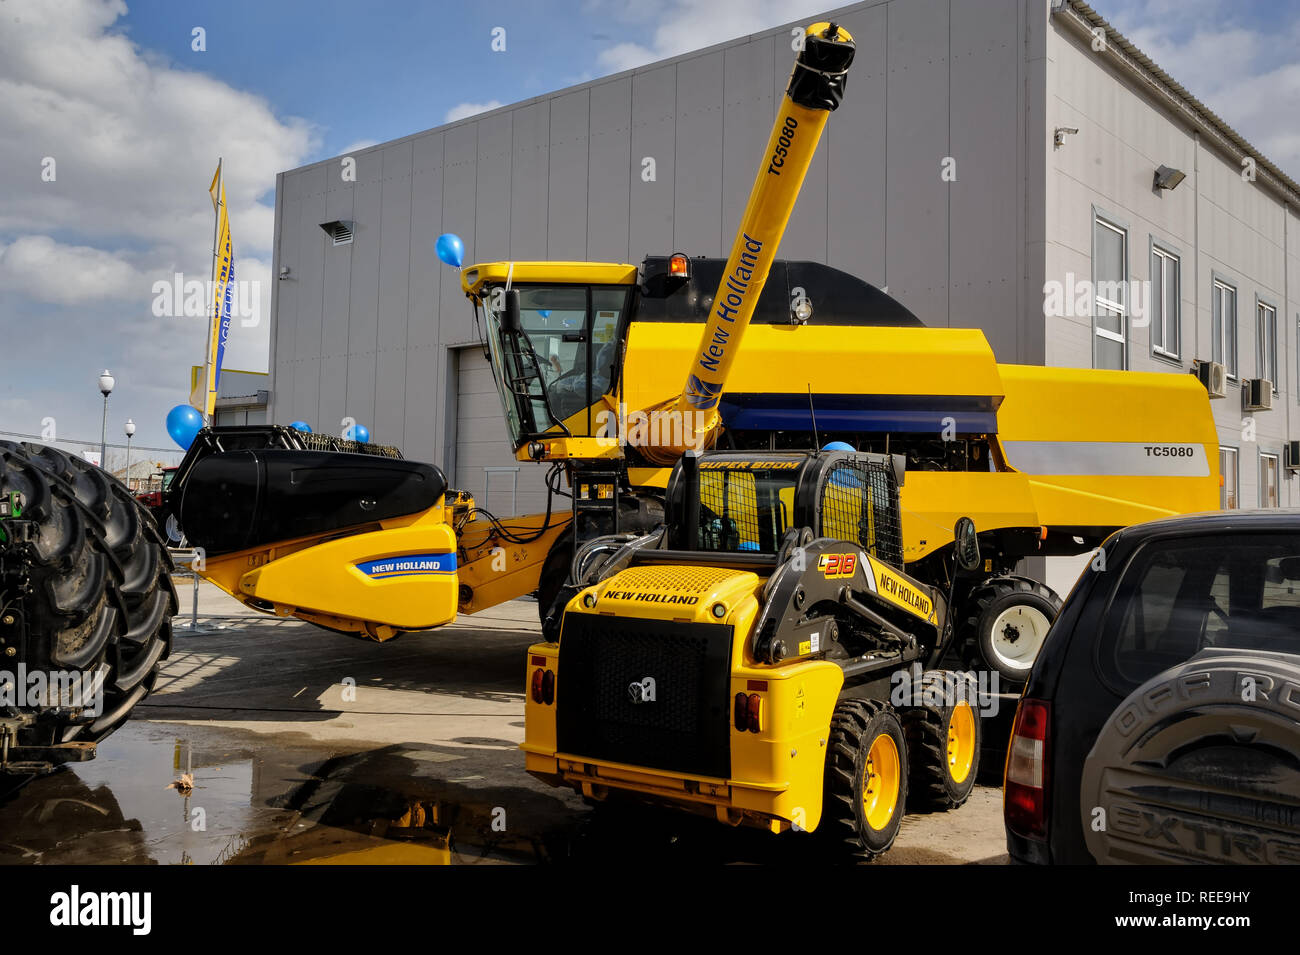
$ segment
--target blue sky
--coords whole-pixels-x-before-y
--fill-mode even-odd
[[[168,446],[162,423],[167,408],[186,400],[188,366],[203,360],[204,318],[153,314],[154,284],[162,277],[206,278],[212,212],[205,192],[218,149],[227,156],[237,275],[259,283],[261,317],[268,312],[275,173],[441,124],[449,120],[822,12],[827,4],[813,0],[577,0],[566,2],[419,3],[412,0],[194,0],[0,0],[0,333],[0,430],[37,434],[48,416],[63,437],[97,437],[100,411],[95,379],[108,366],[120,379],[110,410],[110,435],[118,435],[128,414],[136,420],[139,444]],[[1292,176],[1300,179],[1300,6],[1287,0],[1093,0],[1101,13]],[[267,322],[236,332],[230,368],[264,363]],[[505,29],[505,54],[492,51],[493,29]],[[193,28],[204,28],[206,51],[192,50]],[[57,163],[55,182],[40,177],[47,159]],[[215,132],[216,117],[235,117]]]

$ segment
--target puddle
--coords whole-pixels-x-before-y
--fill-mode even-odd
[[[102,744],[96,760],[63,768],[0,796],[0,864],[237,864],[258,863],[437,864],[534,863],[565,855],[566,833],[581,819],[561,797],[515,788],[470,789],[485,778],[460,768],[464,755],[416,746],[390,746],[341,757],[282,744],[267,748],[265,738],[247,742],[232,734],[176,725],[132,722]],[[438,779],[438,771],[456,779]]]
[[[583,866],[691,866],[739,863],[806,865],[827,861],[814,839],[800,834],[773,835],[759,830],[726,827],[709,818],[616,802],[591,808],[570,791],[546,788],[517,772],[502,772],[500,757],[491,748],[480,753],[409,743],[339,754],[295,735],[284,738],[178,724],[130,722],[100,746],[98,759],[37,778],[16,791],[0,792],[0,864],[571,864]],[[962,853],[911,835],[935,824],[920,816],[905,819],[902,843],[882,860],[893,863],[962,861]],[[189,791],[168,787],[186,774],[193,779]]]

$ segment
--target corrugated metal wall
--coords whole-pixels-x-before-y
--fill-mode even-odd
[[[291,271],[277,286],[274,307],[272,416],[279,421],[301,418],[332,431],[347,416],[370,425],[374,440],[401,445],[408,455],[438,462],[455,474],[455,346],[473,341],[472,315],[453,270],[436,262],[435,236],[449,230],[465,240],[467,261],[542,258],[639,262],[646,253],[723,254],[739,219],[794,56],[787,27],[513,106],[356,153],[356,182],[344,181],[339,158],[285,173],[278,180],[276,265]],[[1041,330],[1026,334],[1023,316],[1040,309],[1041,266],[1026,265],[1026,250],[1042,246],[1025,206],[1026,155],[1042,155],[1026,144],[1026,73],[1042,68],[1022,40],[1039,4],[1008,0],[891,0],[851,6],[833,15],[853,32],[860,46],[844,104],[832,118],[782,245],[781,255],[826,262],[886,287],[930,325],[982,326],[1003,360],[1042,361]],[[354,221],[354,243],[334,248],[319,225],[334,218]],[[956,181],[940,178],[946,156],[956,159]]]

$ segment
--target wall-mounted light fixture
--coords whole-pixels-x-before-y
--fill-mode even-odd
[[[284,280],[289,278],[291,273],[290,267],[286,266],[281,266],[278,275],[279,280]]]
[[[1068,134],[1071,135],[1079,133],[1078,127],[1071,127],[1061,126],[1054,129],[1054,148],[1060,148],[1064,143],[1064,136]]]
[[[1154,173],[1153,188],[1171,190],[1177,187],[1185,178],[1185,173],[1178,169],[1161,164]]]

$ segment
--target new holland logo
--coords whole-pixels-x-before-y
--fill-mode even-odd
[[[656,686],[654,678],[647,677],[641,680],[630,683],[628,687],[628,692],[632,703],[637,704],[656,701]]]
[[[711,409],[717,404],[723,385],[719,383],[706,382],[695,375],[690,375],[685,394],[688,403],[693,407],[705,410]]]
[[[456,556],[453,552],[446,554],[412,554],[362,562],[356,565],[360,571],[373,579],[385,579],[404,576],[432,574],[447,574],[454,573],[457,567]]]

